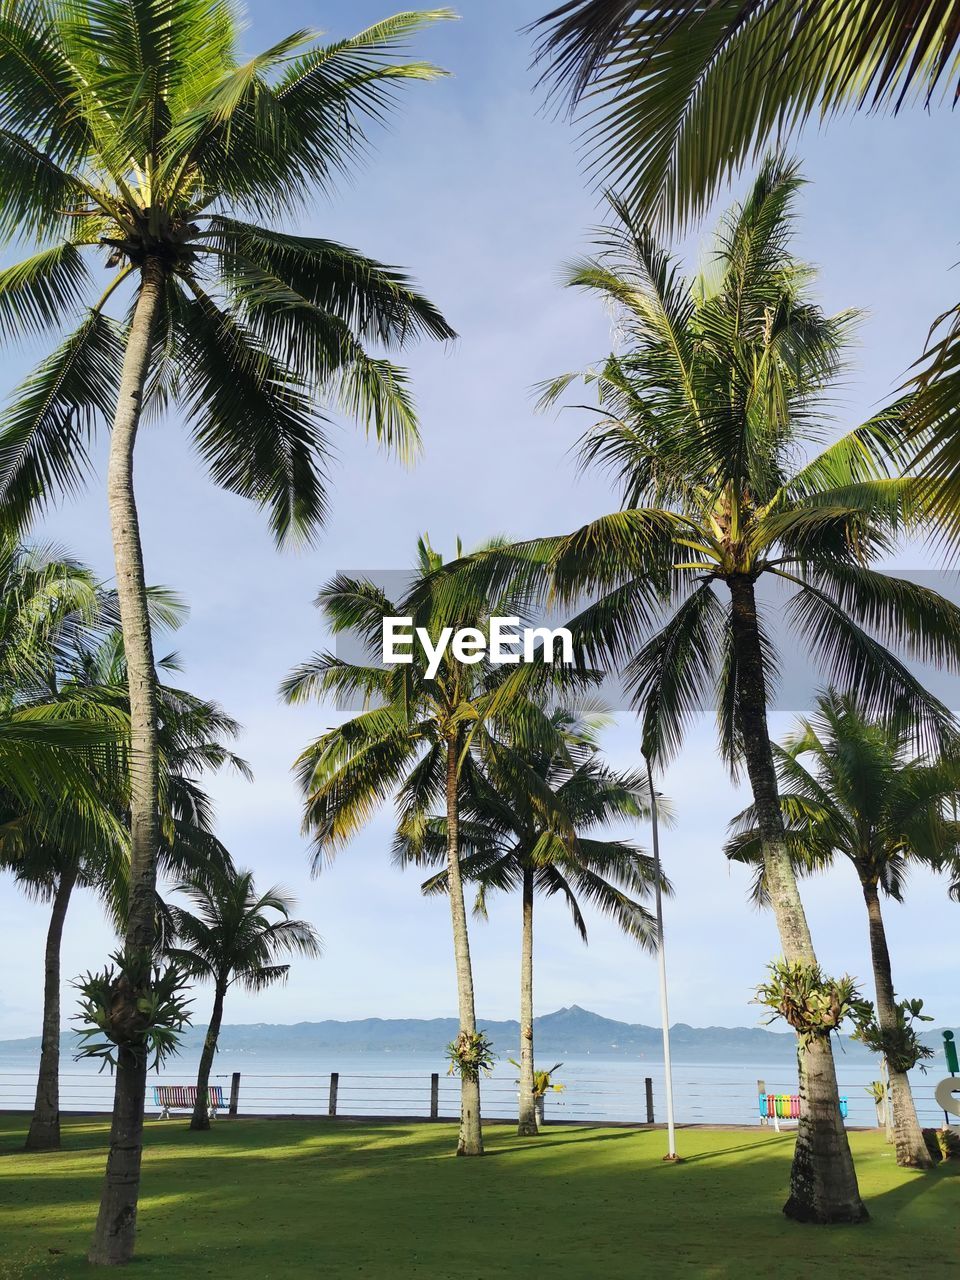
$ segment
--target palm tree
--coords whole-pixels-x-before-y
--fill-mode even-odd
[[[615,309],[623,348],[585,376],[599,393],[602,417],[583,442],[583,459],[611,468],[623,492],[623,509],[569,534],[496,550],[450,570],[451,593],[459,576],[472,593],[520,576],[526,590],[549,587],[557,603],[596,599],[571,622],[586,660],[618,668],[644,721],[644,754],[656,763],[679,749],[687,723],[715,701],[720,750],[733,767],[744,762],[756,803],[770,896],[786,961],[813,968],[816,958],[783,830],[766,710],[778,673],[778,656],[757,595],[760,582],[795,593],[780,608],[780,617],[838,687],[859,689],[867,715],[909,715],[923,741],[941,741],[952,733],[951,716],[888,647],[900,643],[914,656],[953,668],[960,664],[960,611],[934,592],[872,567],[899,532],[924,515],[925,485],[888,474],[899,463],[905,431],[901,413],[890,409],[802,462],[825,416],[824,399],[841,365],[851,313],[828,318],[806,295],[812,272],[789,253],[792,207],[800,181],[795,167],[774,156],[764,165],[747,199],[723,221],[714,260],[705,274],[691,283],[624,206],[616,206],[619,222],[603,233],[599,255],[574,267],[569,283],[597,294]],[[819,1222],[859,1220],[865,1216],[841,1119],[830,1037],[823,1033],[799,1045],[802,1115],[786,1213]],[[559,396],[579,375],[568,374],[549,385],[546,400]]]
[[[295,900],[276,886],[259,894],[248,869],[220,876],[193,874],[178,885],[175,890],[188,898],[195,910],[171,907],[172,928],[179,944],[166,949],[169,958],[189,974],[213,982],[214,1001],[199,1064],[196,1101],[190,1127],[195,1130],[209,1129],[208,1100],[209,1079],[222,1021],[225,996],[232,985],[257,993],[287,978],[290,966],[277,960],[284,955],[320,956],[321,944],[312,923],[291,918]]]
[[[119,932],[123,931],[129,884],[129,837],[123,776],[104,775],[101,781],[101,804],[110,822],[96,826],[69,805],[42,820],[28,814],[17,821],[18,842],[5,860],[27,892],[52,902],[46,941],[43,1026],[35,1104],[27,1139],[27,1150],[59,1149],[60,947],[69,903],[75,887],[94,889],[104,900]],[[160,718],[158,736],[161,752],[162,803],[158,868],[162,873],[178,875],[229,870],[230,857],[212,832],[212,810],[200,781],[201,773],[229,765],[249,778],[248,765],[227,748],[225,741],[238,735],[240,726],[215,704],[161,682],[158,687]],[[127,715],[126,673],[121,633],[114,628],[92,642],[82,630],[74,636],[72,660],[50,673],[58,703],[72,714],[82,713],[92,720]],[[157,664],[165,674],[176,669],[176,662],[170,657]]]
[[[135,442],[143,408],[178,403],[215,482],[266,507],[277,540],[314,536],[326,512],[324,398],[373,428],[381,442],[409,454],[417,442],[416,418],[403,372],[368,349],[370,344],[398,347],[418,336],[449,338],[452,332],[437,310],[396,272],[341,245],[260,225],[303,208],[314,191],[328,192],[364,145],[364,127],[386,113],[401,82],[435,78],[436,68],[397,59],[406,38],[447,11],[400,14],[330,46],[298,31],[252,59],[239,60],[237,15],[224,0],[110,0],[79,7],[68,0],[0,0],[0,95],[4,103],[0,150],[0,235],[35,238],[37,253],[0,274],[0,331],[6,336],[76,325],[21,386],[0,427],[0,496],[10,512],[25,510],[58,489],[77,488],[86,471],[86,440],[98,423],[111,422],[107,491],[128,668],[131,723],[131,876],[125,947],[128,972],[145,972],[144,957],[153,945],[159,775],[157,694],[133,476]],[[133,1255],[142,1135],[145,1061],[132,1050],[120,1054],[108,1170],[90,1261],[113,1265]],[[102,280],[96,281],[84,262],[87,249],[99,257]],[[124,982],[125,998],[136,1002],[135,982]]]
[[[461,1046],[478,1045],[472,965],[460,862],[461,847],[459,799],[465,777],[475,768],[475,753],[494,754],[529,778],[529,770],[491,731],[493,715],[523,717],[523,731],[532,735],[545,727],[537,707],[524,697],[528,667],[503,680],[488,662],[459,663],[448,650],[433,675],[422,643],[412,645],[409,662],[387,667],[382,666],[384,623],[388,618],[408,618],[436,644],[443,629],[473,626],[486,633],[491,615],[515,616],[520,612],[515,599],[480,596],[449,612],[430,585],[444,564],[425,538],[418,542],[418,565],[403,598],[393,603],[375,582],[338,575],[319,593],[318,602],[334,635],[349,633],[358,641],[368,663],[353,663],[330,653],[320,653],[292,673],[281,689],[287,702],[302,702],[328,693],[364,710],[321,736],[301,754],[295,766],[305,798],[304,831],[314,836],[314,872],[320,871],[324,857],[348,843],[379,805],[395,795],[399,830],[412,838],[422,828],[434,804],[443,803],[446,822],[446,859],[456,973]],[[479,1077],[468,1058],[460,1059],[461,1116],[457,1155],[482,1156]],[[541,791],[541,802],[548,807],[550,797]]]
[[[906,105],[955,100],[960,22],[959,0],[762,0],[647,0],[567,0],[534,24],[540,31],[539,56],[548,63],[545,74],[575,107],[584,106],[588,155],[599,182],[620,191],[641,218],[675,224],[704,214],[725,180],[759,157],[773,139],[781,147],[812,118],[822,127],[840,112],[861,110],[898,112]],[[927,473],[940,487],[941,515],[955,536],[960,522],[960,432],[955,428],[960,396],[960,304],[933,323],[916,406],[917,445]]]
[[[900,1043],[900,1022],[881,908],[881,893],[899,902],[911,863],[940,869],[946,864],[956,866],[960,843],[960,827],[952,812],[960,791],[960,774],[955,757],[915,755],[907,728],[877,721],[863,713],[855,697],[828,692],[818,697],[813,715],[802,718],[783,748],[775,748],[787,841],[796,868],[801,874],[824,870],[844,856],[856,871],[867,912],[878,1025],[886,1041],[897,1163],[908,1167],[931,1168],[932,1162],[920,1129],[907,1071],[911,1065],[909,1047]],[[733,821],[734,834],[727,846],[727,857],[761,866],[754,894],[762,902],[765,892],[755,808],[750,806]]]
[[[27,894],[51,900],[52,908],[46,943],[42,1047],[35,1108],[26,1142],[28,1151],[59,1147],[59,1101],[58,1097],[60,942],[69,899],[79,873],[75,861],[92,851],[116,846],[122,827],[102,804],[102,792],[122,785],[116,751],[96,758],[96,777],[89,780],[98,793],[95,805],[88,789],[44,787],[39,804],[29,801],[7,786],[0,791],[0,865],[11,869]],[[106,728],[117,728],[116,708],[88,705],[65,713],[59,702],[59,685],[65,662],[102,629],[111,609],[88,569],[60,553],[23,544],[16,529],[8,528],[0,536],[0,699],[6,713],[41,714],[50,721],[100,723]]]
[[[521,891],[520,1053],[519,1136],[536,1136],[539,1098],[534,1060],[534,906],[536,893],[565,899],[584,944],[589,940],[581,903],[588,902],[615,920],[625,932],[646,947],[655,946],[656,922],[637,899],[647,896],[654,877],[652,859],[627,840],[601,838],[596,832],[610,821],[639,818],[648,812],[645,784],[632,777],[618,775],[599,759],[596,732],[609,718],[598,706],[558,706],[548,714],[557,742],[539,750],[521,751],[538,787],[532,796],[526,778],[509,769],[498,769],[496,757],[487,769],[471,771],[459,803],[462,878],[479,883],[476,912],[485,916],[487,895],[495,890]],[[435,817],[413,835],[399,833],[395,847],[400,863],[443,863],[446,852],[446,818]],[[424,882],[423,892],[447,892],[449,875],[443,871]],[[565,818],[563,828],[542,808],[541,789],[550,790],[553,810]]]

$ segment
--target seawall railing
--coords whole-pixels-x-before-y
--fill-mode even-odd
[[[246,1070],[216,1073],[210,1080],[222,1088],[226,1112],[232,1115],[291,1115],[346,1118],[384,1117],[417,1120],[454,1120],[459,1113],[459,1081],[440,1072],[279,1074]],[[655,1074],[579,1075],[568,1079],[562,1091],[548,1093],[544,1101],[546,1120],[650,1125],[665,1120],[662,1069]],[[680,1124],[759,1125],[758,1092],[796,1093],[796,1079],[790,1071],[764,1068],[765,1080],[696,1078],[696,1067],[686,1066],[674,1082],[676,1117]],[[108,1113],[112,1107],[113,1081],[110,1075],[66,1070],[60,1076],[61,1110],[66,1113]],[[487,1119],[511,1120],[517,1113],[517,1083],[515,1074],[497,1072],[481,1082],[482,1109]],[[840,1092],[847,1100],[847,1125],[872,1128],[878,1123],[875,1103],[869,1092],[870,1075],[841,1080]],[[0,1072],[0,1111],[28,1111],[32,1108],[36,1077],[35,1070]],[[938,1128],[945,1120],[934,1099],[935,1073],[913,1085],[921,1125]],[[192,1085],[191,1071],[171,1068],[148,1077],[146,1108],[148,1117],[159,1113],[152,1091],[156,1085]]]

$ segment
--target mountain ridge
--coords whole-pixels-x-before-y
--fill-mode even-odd
[[[223,1025],[220,1035],[220,1053],[290,1055],[344,1053],[392,1053],[440,1055],[459,1030],[455,1017],[428,1019],[399,1019],[379,1018]],[[662,1060],[661,1028],[611,1019],[575,1004],[535,1018],[534,1028],[538,1053]],[[672,1056],[679,1062],[792,1062],[796,1048],[793,1034],[756,1027],[697,1027],[678,1022],[671,1027]],[[479,1020],[477,1024],[485,1030],[500,1057],[515,1053],[520,1030],[517,1020]],[[39,1036],[0,1041],[0,1052],[23,1054],[39,1051]],[[200,1048],[206,1027],[194,1025],[185,1032],[182,1046],[185,1052]],[[873,1056],[861,1044],[842,1038],[843,1051],[860,1062]],[[76,1032],[68,1031],[60,1038],[64,1054],[74,1054],[77,1041]],[[928,1030],[922,1038],[936,1050],[941,1046],[941,1030]]]

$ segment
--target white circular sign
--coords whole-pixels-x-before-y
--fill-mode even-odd
[[[940,1108],[945,1112],[956,1117],[960,1118],[960,1077],[952,1076],[941,1081],[937,1086],[935,1092],[935,1098]]]

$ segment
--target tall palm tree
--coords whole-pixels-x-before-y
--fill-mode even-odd
[[[766,712],[778,673],[778,653],[758,598],[758,583],[794,593],[781,604],[780,617],[838,688],[859,688],[868,715],[909,714],[921,739],[937,742],[952,733],[952,718],[888,646],[902,644],[913,656],[954,668],[960,663],[960,611],[934,592],[872,567],[901,531],[924,514],[925,485],[909,478],[890,478],[889,467],[899,465],[905,427],[896,410],[882,414],[809,457],[826,417],[824,399],[841,365],[851,313],[828,318],[807,296],[811,271],[790,254],[792,208],[800,180],[795,167],[775,157],[764,165],[747,199],[724,220],[711,267],[695,281],[684,281],[672,259],[621,205],[617,224],[603,232],[599,255],[574,267],[569,283],[597,295],[615,310],[623,347],[585,375],[600,397],[601,419],[583,440],[584,460],[610,468],[623,492],[623,508],[570,534],[494,550],[450,571],[451,592],[462,577],[472,593],[520,575],[526,589],[549,588],[558,603],[596,599],[571,622],[587,660],[617,667],[644,722],[644,755],[657,762],[679,749],[687,723],[715,701],[721,752],[732,765],[745,764],[758,814],[767,880],[785,959],[812,968],[816,957],[784,834]],[[795,1218],[825,1222],[865,1217],[839,1107],[830,1036],[823,1033],[798,1046],[803,1106],[786,1212]],[[569,374],[551,383],[545,398],[558,397],[579,375]]]
[[[855,697],[829,692],[818,697],[814,714],[802,718],[782,748],[775,749],[787,843],[799,874],[823,870],[845,857],[856,871],[867,912],[878,1025],[886,1041],[897,1163],[908,1167],[931,1168],[932,1162],[918,1122],[907,1070],[914,1065],[900,1042],[900,1021],[881,907],[881,894],[902,902],[905,879],[912,863],[940,870],[944,865],[956,867],[960,843],[960,825],[953,814],[960,790],[960,772],[955,757],[915,755],[906,727],[882,723],[864,714]],[[766,895],[754,806],[736,817],[726,855],[739,861],[761,865],[754,895],[762,902]]]
[[[493,715],[523,715],[524,733],[544,728],[538,709],[523,696],[523,679],[501,679],[488,662],[462,664],[447,651],[433,675],[423,645],[413,644],[409,662],[387,667],[382,666],[384,620],[410,617],[413,627],[425,631],[435,646],[443,629],[473,626],[486,633],[492,614],[518,615],[518,604],[510,595],[471,598],[467,605],[448,612],[429,585],[443,567],[442,557],[421,538],[416,569],[403,598],[394,602],[372,581],[337,576],[319,593],[318,602],[334,635],[350,634],[359,642],[366,665],[323,652],[294,671],[281,688],[287,702],[302,702],[328,693],[364,710],[319,737],[299,756],[296,768],[305,799],[304,829],[314,839],[314,871],[320,871],[324,857],[347,844],[380,804],[395,796],[399,830],[412,836],[421,828],[435,804],[443,803],[446,822],[446,858],[456,974],[461,1042],[472,1045],[477,1035],[473,976],[461,870],[460,790],[479,750],[506,760],[511,751],[492,733]],[[461,1115],[457,1155],[482,1156],[479,1075],[467,1062],[461,1063]],[[512,766],[530,778],[522,760],[512,753]],[[541,790],[540,802],[549,806],[549,795]],[[511,683],[522,687],[511,695]]]
[[[36,240],[36,254],[0,274],[0,333],[7,337],[75,325],[18,391],[0,427],[0,497],[10,511],[21,511],[59,489],[78,487],[87,466],[86,440],[99,423],[111,422],[107,491],[127,658],[132,732],[130,905],[125,941],[129,972],[138,972],[153,942],[159,775],[157,694],[133,476],[135,442],[143,408],[177,402],[215,482],[266,507],[277,540],[315,535],[326,510],[324,399],[373,428],[383,444],[410,453],[417,440],[415,415],[403,372],[368,349],[370,343],[396,347],[417,336],[448,338],[452,332],[437,310],[398,273],[335,242],[275,230],[276,220],[304,207],[314,192],[328,193],[364,144],[364,126],[386,114],[402,81],[434,78],[436,68],[397,59],[407,37],[447,11],[400,14],[330,46],[299,30],[246,62],[238,57],[238,17],[226,0],[99,0],[79,7],[70,0],[0,0],[0,234]],[[142,1135],[145,1060],[126,1049],[119,1055],[110,1156],[91,1262],[115,1265],[133,1255]],[[85,266],[88,250],[98,261],[99,281]],[[138,999],[135,983],[124,982],[131,1003]]]
[[[67,804],[41,820],[27,813],[17,821],[19,840],[6,861],[25,890],[52,902],[46,941],[43,1026],[35,1104],[27,1139],[27,1149],[59,1149],[60,945],[72,892],[78,887],[94,889],[104,900],[119,932],[123,932],[127,907],[130,864],[126,777],[114,773],[101,778],[101,801],[105,814],[114,821],[96,826]],[[158,684],[162,795],[158,868],[162,873],[177,875],[229,870],[230,858],[212,832],[212,811],[199,777],[203,772],[229,765],[249,777],[249,767],[225,745],[239,733],[239,725],[215,704],[164,683]],[[58,703],[74,715],[79,711],[93,721],[99,713],[109,722],[120,713],[126,720],[128,703],[122,637],[114,628],[92,642],[81,632],[74,639],[73,659],[50,674]],[[164,674],[176,670],[176,662],[171,657],[157,664]]]
[[[295,900],[275,885],[261,894],[254,886],[252,871],[242,870],[222,875],[192,874],[175,888],[190,901],[193,911],[174,905],[171,909],[172,928],[178,945],[167,948],[167,956],[189,974],[213,982],[213,1005],[199,1064],[196,1101],[190,1127],[195,1130],[209,1129],[208,1100],[209,1079],[221,1027],[225,997],[231,986],[238,985],[254,993],[286,979],[290,966],[277,960],[286,955],[320,956],[321,944],[312,923],[291,918]]]
[[[509,769],[498,769],[495,757],[485,769],[470,771],[459,802],[462,878],[478,883],[476,912],[485,916],[487,895],[493,891],[521,891],[520,1045],[519,1137],[538,1135],[534,1047],[534,909],[536,893],[564,898],[584,944],[589,937],[581,904],[587,902],[615,920],[625,932],[647,948],[656,944],[656,921],[638,900],[648,895],[654,876],[652,859],[628,840],[602,838],[597,831],[612,821],[638,818],[649,812],[644,782],[614,773],[600,758],[596,730],[610,718],[600,707],[558,706],[548,714],[557,740],[541,750],[520,750],[537,782],[537,794],[531,795],[526,778]],[[412,835],[400,832],[394,848],[400,863],[443,863],[446,855],[446,818],[439,815]],[[448,876],[445,870],[425,881],[424,892],[447,892]],[[543,810],[540,793],[544,787],[551,791],[554,814]],[[564,816],[561,830],[553,814]]]
[[[567,0],[537,22],[546,78],[584,112],[588,151],[598,181],[621,192],[641,218],[675,224],[704,213],[725,180],[756,159],[772,141],[782,146],[812,118],[822,127],[843,111],[898,111],[906,105],[953,102],[959,90],[957,54],[960,43],[959,0],[650,0]],[[960,522],[960,304],[933,323],[916,406],[917,443],[926,471],[940,487],[941,516],[955,535]]]

